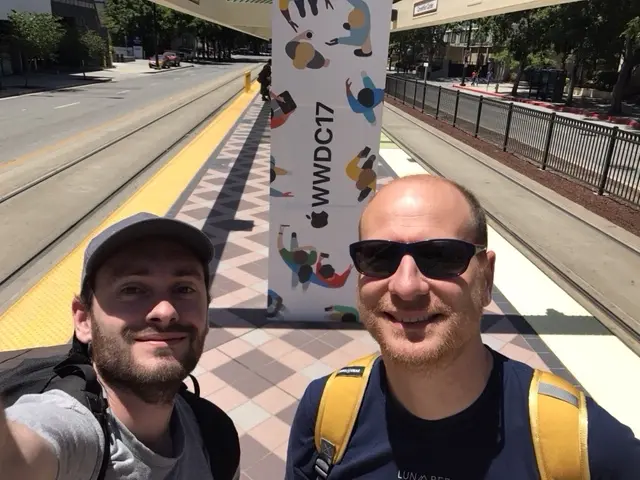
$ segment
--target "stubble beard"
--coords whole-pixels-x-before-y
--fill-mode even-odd
[[[205,333],[198,337],[197,333],[191,333],[188,338],[189,348],[182,358],[176,358],[170,347],[158,348],[155,353],[157,358],[163,358],[167,361],[161,361],[153,368],[142,366],[134,360],[132,353],[132,343],[126,339],[128,335],[110,338],[102,332],[97,322],[92,321],[92,357],[95,367],[101,378],[108,386],[114,389],[127,391],[147,404],[154,405],[165,405],[172,404],[176,396],[183,387],[183,382],[189,374],[196,366],[203,352]]]
[[[449,308],[444,308],[443,318],[436,321],[436,324],[427,327],[427,335],[412,340],[409,335],[391,330],[382,305],[378,305],[372,308],[364,304],[358,295],[358,307],[363,325],[380,347],[382,355],[385,360],[410,371],[426,373],[430,371],[439,370],[454,362],[460,356],[466,345],[477,336],[480,328],[480,320],[482,313],[482,298],[481,289],[477,288],[472,295],[473,312],[457,313]]]

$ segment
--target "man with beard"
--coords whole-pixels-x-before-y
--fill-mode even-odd
[[[211,458],[219,453],[208,444],[202,424],[208,420],[190,399],[196,395],[184,392],[183,382],[199,361],[208,331],[209,265],[213,257],[213,247],[206,235],[196,228],[179,221],[141,213],[118,222],[93,238],[85,252],[80,294],[71,302],[74,324],[74,349],[87,355],[87,367],[93,366],[102,395],[108,406],[106,429],[90,409],[66,391],[54,388],[41,393],[24,395],[4,411],[0,404],[0,478],[37,480],[152,479],[213,479]],[[237,433],[230,419],[205,399],[197,399],[211,407],[208,411],[218,419],[210,426],[216,445],[237,445]],[[232,465],[227,475],[215,475],[215,480],[239,478],[238,465]],[[85,365],[73,366],[86,373]]]
[[[359,275],[357,297],[360,320],[380,346],[381,356],[371,356],[367,362],[355,363],[328,376],[311,382],[301,400],[291,428],[286,471],[286,480],[327,478],[331,480],[376,479],[525,480],[533,479],[573,480],[586,479],[585,468],[590,469],[592,479],[636,480],[640,471],[640,443],[629,428],[618,422],[592,399],[578,394],[579,401],[586,402],[587,418],[577,416],[572,397],[562,388],[546,388],[545,398],[557,399],[556,423],[536,424],[545,431],[562,432],[574,418],[586,435],[555,435],[558,450],[542,449],[543,458],[565,467],[560,475],[545,475],[538,470],[538,449],[534,449],[529,414],[530,388],[534,378],[533,368],[505,357],[482,344],[481,321],[483,310],[491,301],[496,253],[487,249],[487,226],[484,211],[472,193],[450,181],[427,175],[403,177],[384,186],[364,209],[359,226],[360,241],[351,245],[351,256]],[[574,459],[582,473],[575,475]],[[546,409],[549,404],[541,401],[536,405]],[[584,456],[571,456],[579,450]]]

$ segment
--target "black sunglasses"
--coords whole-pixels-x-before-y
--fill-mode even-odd
[[[383,240],[366,240],[357,242],[350,245],[350,255],[357,271],[366,276],[377,278],[387,278],[393,275],[399,266],[403,257],[410,254],[421,272],[427,278],[438,279],[450,279],[458,276],[465,272],[472,258],[479,253],[486,250],[486,246],[479,245],[456,239],[430,239],[430,240],[408,243]]]

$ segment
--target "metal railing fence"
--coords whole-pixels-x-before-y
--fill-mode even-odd
[[[513,103],[508,103],[424,83],[420,81],[388,75],[385,90],[388,95],[415,109],[432,116],[502,149],[534,163],[540,168],[553,170],[592,188],[600,195],[608,194],[640,207],[640,134],[622,130],[617,126],[609,127],[538,110]]]

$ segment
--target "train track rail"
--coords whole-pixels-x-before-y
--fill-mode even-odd
[[[160,152],[144,163],[115,188],[110,190],[104,197],[85,213],[68,225],[64,230],[48,240],[46,244],[36,252],[30,255],[22,261],[19,266],[0,278],[0,288],[8,284],[18,277],[36,261],[58,244],[72,232],[93,215],[160,162],[166,158],[167,153],[174,149],[209,122],[222,111],[242,92],[244,87],[243,83],[238,83],[238,90],[228,98],[217,105],[205,117],[201,119],[187,131]],[[189,106],[244,78],[244,71],[228,80],[215,86],[141,125],[121,135],[106,142],[90,152],[56,167],[0,197],[0,205],[50,181],[54,181],[58,175],[71,169],[80,167],[87,161],[150,128],[167,118],[177,114]],[[254,67],[250,70],[253,80],[258,67]]]
[[[640,356],[640,333],[609,307],[600,299],[586,289],[576,281],[562,268],[539,252],[537,248],[494,215],[488,211],[486,213],[492,226],[505,238],[513,240],[514,246],[539,268],[560,284],[562,288],[596,318],[602,325],[608,329],[637,355]],[[426,170],[436,175],[447,178],[437,168],[426,161],[403,141],[383,127],[384,133],[407,153]],[[638,251],[581,219],[574,216],[580,222],[619,244],[635,254],[640,255]],[[426,132],[429,132],[424,127],[407,115],[400,116]],[[491,168],[473,157],[459,150],[470,158],[486,167]],[[557,206],[545,198],[535,194],[550,205]],[[494,171],[510,181],[514,181],[495,169]]]

